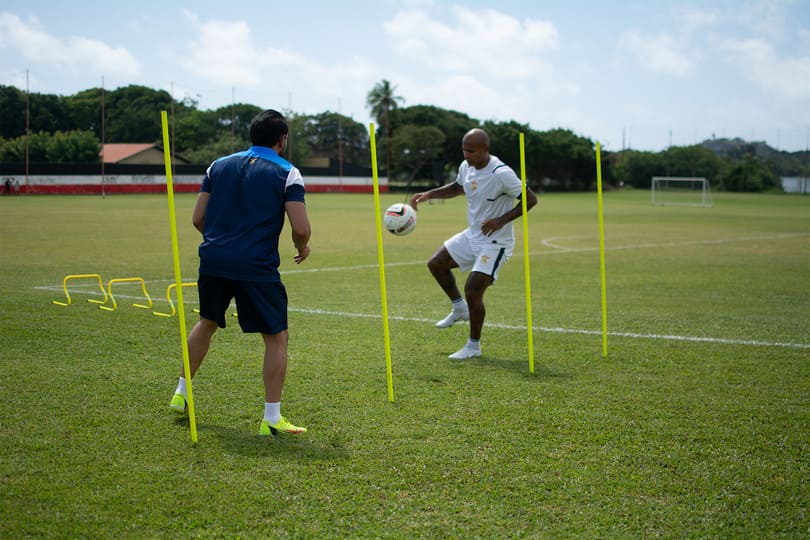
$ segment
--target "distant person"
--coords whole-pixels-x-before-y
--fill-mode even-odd
[[[236,302],[239,323],[244,333],[261,333],[264,342],[263,377],[265,392],[265,410],[259,431],[261,435],[307,432],[306,428],[294,425],[281,415],[281,400],[287,365],[288,334],[287,295],[278,270],[280,262],[278,243],[286,215],[291,223],[293,245],[297,251],[293,261],[301,264],[309,255],[310,225],[306,208],[304,181],[298,169],[281,157],[288,141],[288,125],[282,115],[274,110],[265,110],[254,118],[250,127],[251,147],[247,150],[220,158],[212,163],[205,174],[193,213],[193,225],[204,235],[199,250],[200,263],[198,283],[200,318],[188,335],[189,362],[192,379],[207,354],[211,340],[218,327],[226,327],[225,313],[233,298]],[[186,382],[183,371],[170,407],[184,413],[188,404]]]
[[[485,316],[484,293],[496,280],[500,269],[512,254],[514,245],[513,221],[522,215],[522,206],[513,202],[521,198],[522,184],[514,171],[495,156],[489,153],[489,136],[483,129],[471,129],[462,138],[462,149],[465,160],[460,164],[455,181],[444,186],[413,195],[411,205],[417,210],[419,203],[436,199],[448,199],[464,194],[467,200],[468,227],[444,242],[427,263],[430,271],[451,302],[452,310],[448,316],[436,323],[437,328],[449,328],[458,321],[470,320],[469,339],[463,347],[448,357],[457,360],[481,356],[480,340]],[[463,298],[458,288],[452,272],[454,268],[470,272],[465,284]],[[527,186],[526,193],[527,211],[537,204],[536,195]]]
[[[14,182],[14,191],[15,195],[19,194],[20,188],[20,184],[19,179],[15,179]]]
[[[4,194],[7,195],[11,194],[12,184],[10,179],[6,177],[4,184]]]

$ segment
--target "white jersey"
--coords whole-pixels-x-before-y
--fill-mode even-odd
[[[463,187],[467,201],[468,215],[468,228],[472,241],[476,243],[494,243],[511,246],[514,244],[513,224],[511,222],[489,236],[484,235],[481,231],[482,224],[487,220],[499,217],[511,210],[515,205],[515,200],[520,197],[522,190],[521,182],[513,170],[494,155],[490,155],[489,163],[483,169],[478,169],[468,164],[466,160],[460,165],[456,179],[456,183]]]

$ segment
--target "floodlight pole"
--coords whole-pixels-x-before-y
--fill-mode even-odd
[[[342,124],[341,105],[341,101],[338,97],[338,146],[339,176],[339,186],[342,186],[343,168],[343,159],[342,136]]]
[[[29,154],[30,120],[30,102],[29,79],[29,70],[26,68],[26,117],[25,140],[25,177],[26,193],[29,193]]]
[[[105,143],[105,97],[104,76],[102,76],[101,95],[101,192],[102,198],[106,198],[105,187],[105,155],[104,151]]]

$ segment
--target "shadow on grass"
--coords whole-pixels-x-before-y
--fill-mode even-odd
[[[529,373],[529,365],[528,358],[514,359],[516,358],[501,358],[484,354],[482,356],[470,358],[462,360],[454,360],[448,359],[446,355],[439,356],[440,361],[448,362],[451,365],[460,368],[471,366],[478,368],[483,368],[490,369],[495,368],[521,375],[525,379],[541,382],[545,379],[572,379],[573,375],[568,371],[565,372],[552,369],[545,365],[536,358],[534,360],[534,373]]]
[[[212,424],[198,425],[198,433],[212,433],[218,440],[223,450],[228,453],[255,457],[289,458],[294,461],[308,460],[319,461],[340,461],[350,459],[350,453],[339,440],[321,440],[310,433],[295,435],[262,436],[255,432],[250,432],[242,429]],[[175,425],[189,429],[189,421],[188,417],[175,418]]]

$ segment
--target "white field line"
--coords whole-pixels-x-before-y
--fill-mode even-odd
[[[803,349],[810,349],[810,343],[797,343],[771,342],[755,340],[744,340],[690,336],[632,333],[624,332],[608,332],[609,336],[625,337],[639,339],[648,339],[682,341],[755,346],[796,348]],[[354,313],[347,312],[316,309],[288,308],[293,312],[316,315],[374,319],[381,319],[383,315]],[[602,331],[532,326],[533,331],[551,333],[601,335]],[[389,320],[435,324],[434,319],[394,316],[389,315]],[[486,327],[511,330],[526,331],[526,326],[487,322]]]
[[[800,349],[810,349],[810,343],[773,342],[758,340],[751,340],[658,334],[647,334],[627,332],[608,332],[608,336],[625,337],[635,339],[645,339],[737,345],[764,347],[778,347]],[[350,318],[377,319],[382,319],[382,314],[355,313],[342,311],[288,307],[290,312],[314,315]],[[601,331],[555,327],[532,326],[533,331],[551,333],[593,335],[601,335]],[[487,327],[525,332],[528,328],[524,325],[517,325],[487,322]],[[389,315],[389,320],[434,324],[435,320],[426,318],[395,316]],[[129,295],[116,294],[116,299],[143,300],[143,295]],[[34,288],[38,290],[62,291],[62,287],[52,286],[39,286]],[[93,296],[103,297],[100,293],[95,291],[90,291],[86,293]],[[197,305],[196,301],[186,301],[186,304]],[[166,299],[153,299],[153,301],[161,301],[166,304]]]
[[[648,334],[625,332],[608,332],[609,336],[624,337],[636,339],[647,339],[770,347],[779,347],[805,349],[810,349],[810,343],[794,343],[751,340],[658,334]],[[693,245],[707,245],[751,241],[757,241],[809,236],[810,233],[779,233],[779,234],[712,240],[701,240],[677,242],[636,244],[606,248],[606,250],[645,249],[664,247],[673,247]],[[550,255],[564,253],[597,251],[599,247],[577,248],[569,248],[555,244],[558,239],[593,238],[592,236],[571,236],[569,237],[554,237],[545,239],[540,243],[555,250],[530,252],[530,255]],[[381,315],[314,309],[295,308],[290,307],[288,311],[307,314],[344,317],[382,319]],[[377,264],[360,265],[281,271],[282,275],[323,272],[348,271],[379,268]],[[601,335],[601,331],[593,330],[556,328],[533,326],[533,330],[548,333],[561,333],[591,335]],[[78,286],[71,286],[70,290],[94,296],[102,297],[95,284]],[[426,323],[434,323],[432,319],[394,316],[389,315],[389,320]],[[502,329],[526,331],[526,326],[492,323],[487,322],[487,326]],[[386,263],[386,267],[417,265],[425,264],[424,260],[406,262]],[[34,289],[60,292],[64,289],[60,286],[35,286]],[[116,298],[141,300],[143,295],[129,295],[115,294]],[[146,283],[173,283],[175,280],[151,280]],[[153,302],[167,303],[164,297],[153,297]],[[85,290],[91,286],[96,290]],[[195,306],[197,302],[186,302]]]
[[[724,239],[635,244],[606,247],[605,251],[640,249],[650,249],[666,247],[677,247],[699,245],[709,245],[770,240],[807,236],[810,236],[810,233],[777,233],[779,234]],[[595,236],[572,236],[568,237],[553,237],[542,240],[541,244],[552,249],[547,251],[530,251],[529,256],[590,252],[598,251],[599,247],[590,247],[574,248],[557,245],[556,240],[591,238],[598,238]],[[306,269],[298,269],[282,271],[281,275],[289,275],[301,273],[309,273],[343,271],[366,269],[378,269],[378,264]],[[390,263],[385,263],[385,267],[391,267],[417,265],[426,265],[427,259],[422,260]],[[522,253],[516,250],[512,258],[522,257]]]

